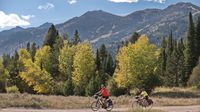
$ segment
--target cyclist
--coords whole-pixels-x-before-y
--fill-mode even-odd
[[[107,90],[103,84],[102,83],[100,90],[95,94],[101,95],[103,99],[104,107],[107,107],[105,106],[107,102],[107,101],[109,98],[109,94]]]
[[[141,99],[146,99],[144,100],[148,101],[149,96],[147,92],[146,92],[144,88],[141,88],[140,91],[141,92],[140,95]]]

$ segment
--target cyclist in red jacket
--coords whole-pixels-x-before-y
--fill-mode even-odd
[[[107,90],[103,84],[102,83],[100,90],[95,94],[101,95],[103,99],[104,105],[106,105],[107,101],[108,98],[109,100],[109,94]]]

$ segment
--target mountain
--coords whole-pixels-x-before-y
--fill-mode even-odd
[[[128,39],[135,30],[141,34],[147,34],[149,37],[151,42],[155,43],[159,46],[160,39],[167,36],[171,30],[175,39],[178,39],[184,37],[186,33],[188,16],[189,12],[192,12],[195,21],[199,15],[200,17],[200,7],[189,3],[180,2],[176,4],[171,5],[164,9],[148,9],[137,11],[125,16],[118,16],[101,10],[95,11],[90,11],[86,13],[79,17],[75,17],[63,23],[55,25],[61,35],[65,34],[67,33],[71,38],[75,30],[78,30],[80,35],[81,40],[87,40],[91,42],[94,48],[99,47],[103,42],[106,46],[110,48],[110,51],[115,52],[118,44],[122,41]],[[46,23],[38,27],[34,27],[23,29],[25,28],[18,27],[0,32],[0,54],[7,53],[12,53],[13,51],[26,45],[27,42],[36,42],[38,46],[42,44],[43,38],[47,31],[49,27],[52,23]]]

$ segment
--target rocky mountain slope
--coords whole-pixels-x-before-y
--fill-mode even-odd
[[[96,11],[90,11],[86,13],[79,17],[75,17],[63,23],[55,25],[59,31],[61,35],[67,33],[71,38],[76,29],[78,30],[81,38],[81,40],[86,40],[90,41],[95,48],[99,47],[103,43],[110,48],[111,52],[115,52],[118,44],[123,40],[127,40],[134,31],[138,31],[141,35],[143,33],[149,35],[150,41],[159,45],[160,38],[168,35],[170,31],[173,31],[174,38],[178,39],[184,37],[186,33],[187,27],[187,21],[189,12],[192,12],[195,20],[200,16],[200,7],[189,3],[180,2],[176,4],[171,5],[164,9],[147,9],[134,12],[126,16],[119,16],[108,13],[100,10]],[[31,42],[35,41],[38,45],[42,45],[43,38],[49,27],[52,23],[46,23],[38,27],[34,27],[25,29],[24,28],[18,27],[8,30],[0,32],[0,54],[7,53],[11,53],[15,50],[26,45],[27,42]]]

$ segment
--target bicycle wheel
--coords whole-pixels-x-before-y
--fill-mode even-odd
[[[148,101],[148,106],[147,104],[146,109],[151,109],[153,106],[153,102],[150,98]]]
[[[132,102],[132,108],[136,109],[140,107],[140,103],[139,105],[138,101],[134,100]]]
[[[109,111],[111,111],[113,108],[113,104],[110,105],[107,101],[107,106],[106,110]]]
[[[98,111],[100,109],[100,105],[97,101],[93,101],[95,102],[92,102],[91,107],[92,110],[94,111]]]

